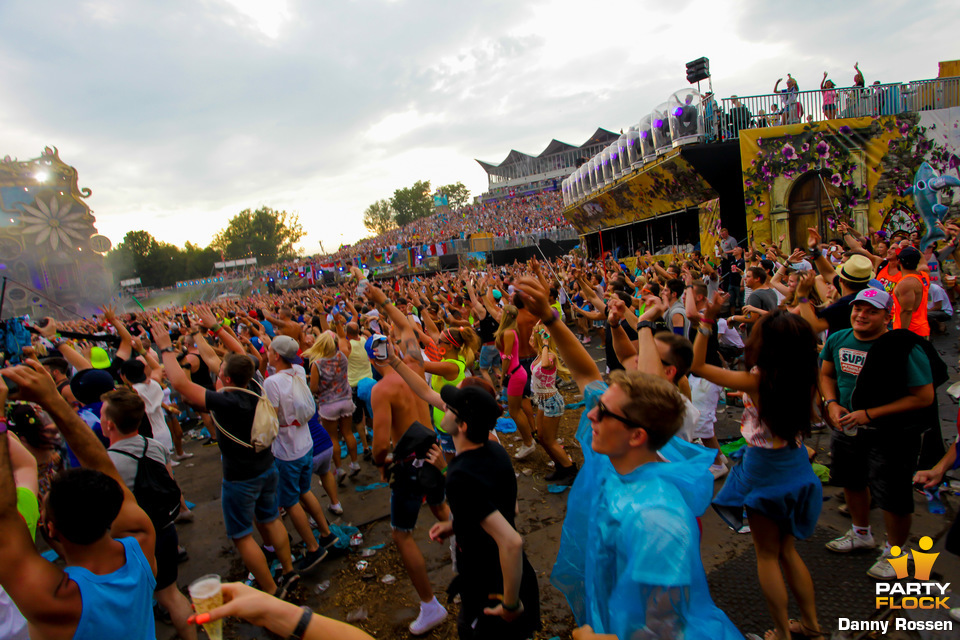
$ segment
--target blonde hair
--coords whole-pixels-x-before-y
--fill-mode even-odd
[[[650,450],[656,451],[666,444],[677,432],[682,424],[686,409],[686,405],[680,392],[675,385],[660,377],[637,371],[614,370],[610,375],[610,384],[618,387],[630,398],[621,409],[627,418],[642,425],[648,436]]]
[[[309,360],[321,358],[328,358],[334,355],[337,349],[336,336],[332,331],[326,331],[317,337],[313,345],[301,354]]]
[[[534,333],[535,340],[538,357],[542,352],[545,347],[554,358],[557,373],[562,379],[566,380],[570,378],[570,373],[568,369],[554,346],[553,338],[548,329],[539,328],[535,328]],[[545,341],[541,332],[546,330],[548,338]]]
[[[519,311],[516,306],[509,304],[503,308],[499,326],[494,335],[496,347],[503,351],[503,336],[506,332],[517,328],[517,319]]]
[[[445,338],[457,352],[457,357],[465,363],[467,369],[471,369],[476,358],[476,354],[480,347],[481,343],[480,339],[476,332],[470,327],[465,326],[459,328],[453,327],[445,329],[441,332],[440,338]]]

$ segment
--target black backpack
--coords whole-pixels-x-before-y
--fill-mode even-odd
[[[139,505],[149,516],[157,532],[171,524],[179,514],[181,501],[181,492],[177,483],[170,475],[165,465],[147,456],[148,439],[144,438],[144,447],[140,457],[134,455],[125,451],[113,451],[134,459],[138,462],[133,491]]]

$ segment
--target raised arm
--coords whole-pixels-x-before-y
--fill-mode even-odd
[[[227,350],[241,355],[245,353],[243,347],[231,330],[225,327],[217,321],[209,306],[203,305],[198,308],[198,315],[202,324],[207,330],[214,331],[221,342]],[[211,370],[219,370],[219,363],[216,368]]]
[[[540,284],[536,278],[525,276],[518,281],[517,288],[528,310],[540,319],[553,338],[559,354],[570,370],[573,379],[582,391],[591,382],[602,379],[596,364],[583,346],[566,325],[558,320],[553,314],[553,310],[549,305],[548,293]]]
[[[5,370],[4,374],[20,386],[20,398],[38,403],[53,418],[65,440],[82,466],[105,474],[116,480],[125,495],[120,512],[111,527],[111,534],[116,538],[131,536],[137,539],[155,571],[154,551],[155,533],[149,517],[138,505],[136,500],[121,478],[107,452],[94,433],[58,392],[52,379],[39,363],[30,360],[29,365]]]
[[[390,301],[379,287],[371,284],[367,287],[366,294],[371,301],[379,305],[390,319],[399,334],[405,361],[417,368],[423,368],[423,359],[421,354],[419,342],[408,318]]]
[[[157,345],[160,349],[166,374],[172,387],[180,393],[186,401],[201,411],[206,409],[205,399],[206,395],[206,389],[190,380],[177,360],[175,352],[167,350],[172,347],[169,335],[156,323],[152,323],[151,332]]]
[[[755,376],[746,371],[732,371],[713,365],[706,364],[706,356],[709,338],[698,329],[693,348],[693,360],[691,372],[696,375],[718,385],[752,393],[757,391],[757,384]],[[730,297],[726,294],[717,291],[704,311],[702,321],[712,331],[716,329],[715,320],[720,310]]]
[[[121,342],[116,352],[116,357],[121,360],[125,360],[130,358],[132,354],[132,337],[126,327],[117,317],[114,309],[112,305],[104,305],[101,309],[105,318],[116,330]]]
[[[821,237],[817,228],[808,228],[808,244],[811,254],[815,261],[816,268],[826,282],[832,283],[837,274],[829,259],[820,252]]]

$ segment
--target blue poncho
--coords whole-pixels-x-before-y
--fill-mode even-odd
[[[697,519],[710,505],[714,480],[708,469],[714,458],[712,451],[673,438],[660,452],[670,462],[645,464],[625,476],[616,472],[608,457],[592,451],[592,432],[588,415],[608,385],[597,380],[585,388],[585,406],[576,436],[584,451],[584,464],[570,492],[558,556],[550,581],[566,596],[579,626],[589,624],[596,633],[614,634],[622,640],[638,637],[724,640],[743,637],[723,612],[712,603],[700,554]]]

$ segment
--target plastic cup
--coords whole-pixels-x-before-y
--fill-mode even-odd
[[[214,574],[208,574],[197,579],[189,585],[188,591],[197,614],[207,613],[223,604],[223,599],[221,587],[221,576]],[[204,629],[211,640],[222,640],[222,618],[203,624]]]

